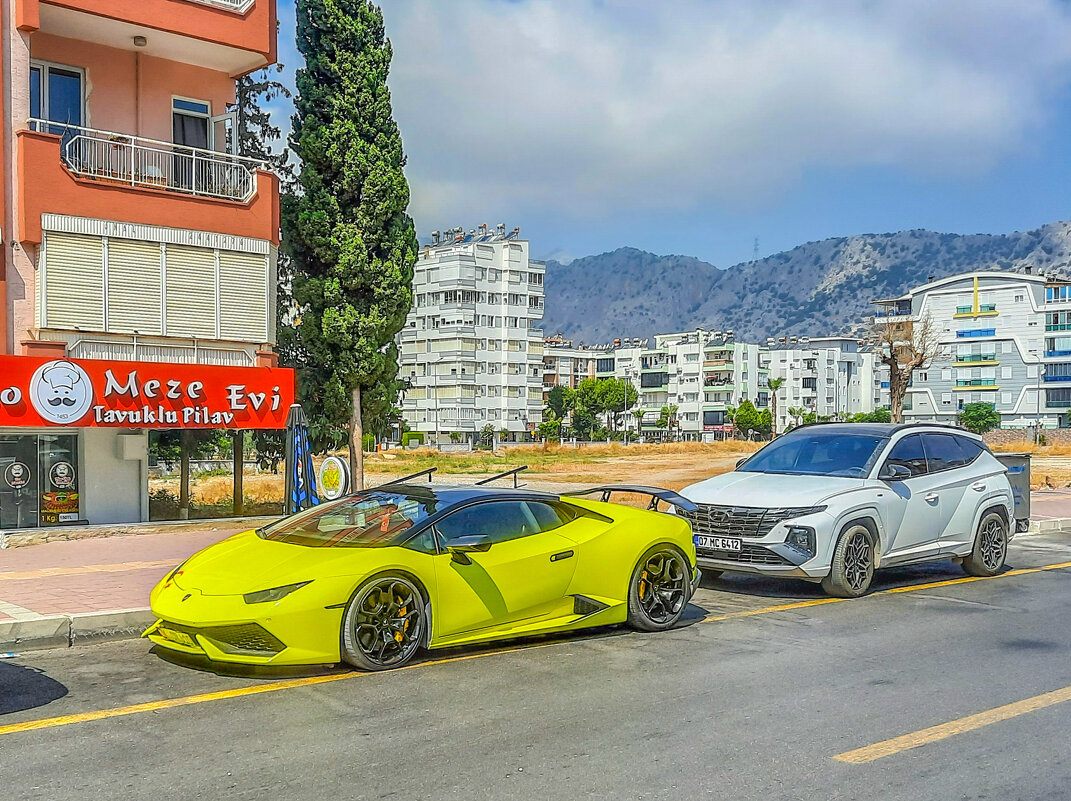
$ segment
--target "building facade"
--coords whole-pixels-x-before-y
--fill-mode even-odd
[[[414,305],[398,338],[400,353],[400,378],[409,383],[401,404],[403,417],[413,430],[427,434],[431,442],[474,441],[484,427],[490,425],[496,433],[506,431],[510,440],[526,440],[542,420],[544,372],[543,330],[538,327],[543,316],[545,264],[529,259],[529,242],[519,237],[519,228],[507,233],[503,224],[492,230],[482,226],[466,234],[457,228],[443,236],[436,231],[433,243],[423,248],[414,271]]]
[[[876,321],[903,327],[906,333],[928,320],[937,339],[937,354],[929,363],[915,372],[904,403],[904,420],[954,423],[966,403],[989,402],[1000,415],[1002,427],[1011,428],[1066,426],[1071,393],[1071,336],[1066,336],[1071,303],[1066,284],[1048,281],[1045,277],[1019,273],[979,272],[946,278],[919,286],[902,296],[878,301]]]
[[[697,329],[689,332],[656,335],[653,340],[626,340],[612,349],[594,354],[596,378],[613,377],[630,381],[638,390],[638,402],[625,421],[629,428],[645,436],[661,436],[665,430],[657,427],[662,408],[677,406],[675,436],[688,440],[710,440],[731,434],[732,426],[725,413],[747,398],[761,410],[769,404],[768,373],[765,364],[766,349],[756,344],[736,342],[730,334]],[[634,411],[640,411],[644,414],[638,421]]]
[[[799,421],[789,411],[800,408],[821,418],[846,419],[855,414],[868,413],[889,405],[887,368],[878,361],[877,354],[854,338],[840,337],[803,338],[796,343],[769,349],[769,378],[784,380],[777,392],[777,431],[782,432]]]
[[[4,56],[0,144],[0,356],[3,360],[0,412],[0,528],[79,521],[101,523],[147,519],[147,429],[167,427],[277,428],[280,415],[267,407],[293,397],[293,374],[274,367],[275,261],[279,235],[279,181],[264,165],[235,153],[235,78],[276,61],[275,0],[0,0],[0,34]],[[62,464],[63,482],[54,481],[56,464]]]

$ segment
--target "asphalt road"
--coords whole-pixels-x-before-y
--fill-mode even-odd
[[[685,625],[669,633],[648,635],[613,630],[514,644],[507,650],[439,652],[413,668],[376,675],[329,670],[265,677],[222,676],[164,661],[142,640],[31,654],[0,661],[0,786],[6,799],[382,799],[844,799],[1067,799],[1071,789],[1071,567],[1050,567],[1071,563],[1071,539],[1032,536],[1014,545],[1008,563],[1018,571],[991,580],[942,582],[963,578],[957,567],[946,564],[881,573],[877,593],[860,600],[826,603],[816,586],[739,577],[709,582],[697,595]]]

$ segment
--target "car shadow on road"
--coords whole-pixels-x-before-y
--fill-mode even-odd
[[[0,716],[37,708],[62,698],[68,694],[68,687],[48,676],[40,669],[21,665],[5,660],[0,662]]]
[[[705,576],[700,589],[712,591],[793,601],[828,597],[820,584],[798,579],[768,577],[750,574],[727,572],[716,578]],[[915,565],[883,569],[875,572],[870,594],[902,587],[967,577],[965,573],[957,564],[950,561],[939,561]]]
[[[149,652],[164,661],[177,666],[214,674],[221,677],[278,680],[315,677],[350,672],[349,666],[331,665],[275,666],[248,665],[213,662],[206,658],[181,653],[154,645]]]

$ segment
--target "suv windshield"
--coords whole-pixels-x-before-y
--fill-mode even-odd
[[[845,433],[841,431],[822,431],[819,427],[786,435],[770,443],[737,469],[742,472],[749,472],[848,477],[866,477],[878,453],[887,440],[881,436]]]
[[[321,505],[268,525],[258,530],[258,535],[264,539],[314,547],[383,547],[402,544],[412,536],[414,528],[434,513],[436,504],[435,497],[428,493],[426,497],[387,491],[371,491],[360,495]]]

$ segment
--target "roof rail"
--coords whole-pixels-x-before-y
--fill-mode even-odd
[[[522,471],[527,470],[528,466],[524,465],[502,473],[494,475],[484,479],[475,482],[476,486],[487,484],[491,482],[512,476],[514,484],[514,488],[519,488],[525,486],[524,484],[518,484],[518,474]]]

